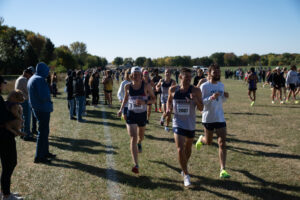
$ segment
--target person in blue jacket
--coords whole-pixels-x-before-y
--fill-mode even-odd
[[[53,110],[53,105],[51,99],[50,91],[47,83],[45,79],[46,79],[49,73],[49,67],[45,63],[41,62],[36,65],[36,73],[32,76],[27,85],[29,97],[29,102],[33,110],[33,112],[38,122],[38,130],[37,141],[36,152],[34,162],[37,163],[49,163],[51,162],[50,158],[54,158],[56,155],[49,153],[49,140],[48,142],[49,132],[50,114]]]

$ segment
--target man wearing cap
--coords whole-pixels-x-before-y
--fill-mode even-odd
[[[28,100],[28,94],[27,83],[30,78],[33,74],[33,72],[31,68],[28,68],[24,70],[22,75],[16,80],[15,85],[15,89],[19,89],[23,93],[25,100],[21,105],[22,105],[23,111],[23,117],[24,123],[22,131],[23,132],[26,134],[23,139],[26,141],[33,141],[34,139],[32,133],[30,132],[31,110]]]
[[[52,161],[48,159],[53,157],[54,159],[55,155],[49,152],[49,140],[48,142],[49,132],[50,114],[53,110],[53,105],[51,99],[50,90],[46,81],[45,80],[49,73],[49,67],[45,63],[41,62],[36,65],[36,72],[29,80],[27,85],[29,97],[29,102],[32,108],[33,112],[37,119],[38,123],[38,127],[37,144],[36,153],[34,161],[36,163],[49,163]]]

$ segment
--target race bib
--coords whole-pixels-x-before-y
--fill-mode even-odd
[[[143,105],[138,105],[136,104],[136,100],[130,100],[129,103],[129,110],[139,110],[143,109]]]
[[[190,115],[190,105],[188,104],[177,104],[176,110],[176,114],[181,115],[186,115],[184,116],[189,115]]]

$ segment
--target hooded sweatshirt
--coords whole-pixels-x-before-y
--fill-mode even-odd
[[[47,83],[45,79],[46,79],[49,73],[49,67],[44,63],[42,62],[37,64],[36,68],[36,72],[29,80],[27,85],[29,97],[29,102],[34,110],[40,111],[43,112],[52,112],[53,110],[53,105],[51,101],[51,97],[49,88]]]

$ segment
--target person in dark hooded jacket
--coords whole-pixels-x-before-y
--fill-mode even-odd
[[[49,132],[50,114],[53,110],[53,105],[51,99],[50,90],[47,83],[45,79],[46,79],[49,73],[49,67],[45,63],[41,62],[36,65],[36,73],[29,80],[27,85],[29,97],[29,102],[33,110],[33,112],[38,121],[38,125],[37,145],[35,157],[34,162],[37,163],[49,163],[52,161],[48,159],[56,156],[49,152],[49,140],[48,142]]]
[[[79,71],[75,74],[77,75],[76,78],[75,91],[76,109],[77,121],[80,122],[84,122],[84,120],[82,118],[83,113],[85,108],[84,109],[85,99],[85,92],[84,88],[83,75],[82,71]]]

